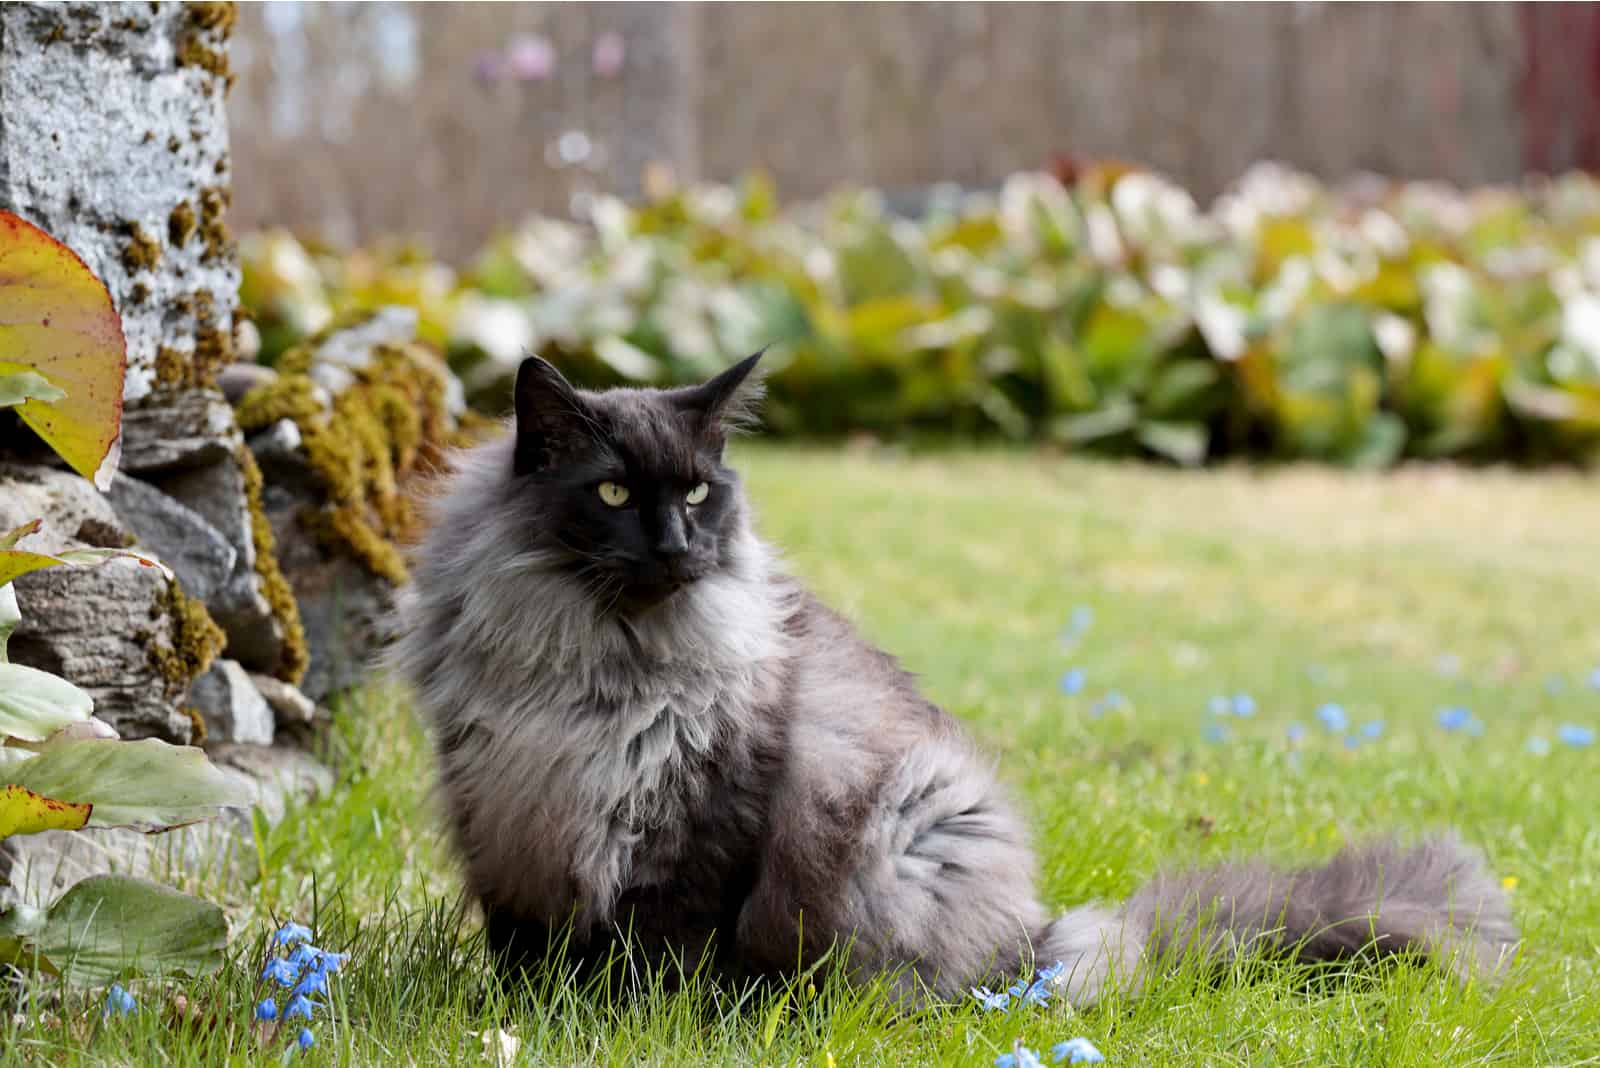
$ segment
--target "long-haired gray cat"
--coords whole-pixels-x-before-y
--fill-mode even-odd
[[[442,783],[470,892],[483,906],[490,947],[514,970],[566,936],[566,953],[593,960],[626,936],[632,951],[743,975],[789,974],[838,946],[854,974],[894,973],[903,993],[959,996],[973,985],[1059,961],[1058,988],[1080,1006],[1112,989],[1135,990],[1153,963],[1190,949],[1218,962],[1249,952],[1328,960],[1360,952],[1426,954],[1459,973],[1500,964],[1517,938],[1505,898],[1475,853],[1446,835],[1406,848],[1385,841],[1345,849],[1324,866],[1282,872],[1256,860],[1156,878],[1119,907],[1081,906],[1054,918],[1035,895],[1029,837],[991,767],[954,719],[920,695],[913,678],[784,572],[752,530],[738,477],[722,461],[727,434],[754,417],[757,354],[696,388],[579,392],[542,359],[523,362],[515,386],[515,432],[465,454],[441,496],[420,553],[396,657],[434,728]]]

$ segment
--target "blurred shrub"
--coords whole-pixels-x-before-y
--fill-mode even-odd
[[[772,342],[769,426],[790,434],[945,432],[1043,440],[1104,452],[1152,455],[1187,464],[1239,453],[1373,466],[1410,456],[1536,461],[1592,459],[1600,449],[1600,182],[1586,175],[1470,193],[1427,183],[1372,183],[1335,192],[1275,164],[1257,166],[1207,211],[1162,177],[1113,164],[1071,169],[1069,185],[1047,174],[1016,174],[996,194],[937,191],[917,221],[894,217],[872,191],[845,191],[824,202],[782,211],[766,181],[661,190],[636,207],[602,197],[585,225],[540,217],[496,238],[460,276],[407,245],[340,253],[274,231],[245,240],[243,301],[262,329],[264,361],[341,313],[398,301],[419,308],[425,336],[444,345],[476,406],[503,409],[511,373],[525,352],[540,352],[585,384],[684,383]]]

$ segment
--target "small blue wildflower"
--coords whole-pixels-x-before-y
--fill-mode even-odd
[[[976,999],[983,1010],[987,1012],[997,1011],[1008,1012],[1011,995],[1005,991],[994,992],[985,987],[970,989],[971,996]]]
[[[1343,732],[1347,726],[1347,716],[1342,706],[1336,703],[1326,703],[1317,708],[1315,713],[1319,721],[1329,730],[1335,732]]]
[[[1074,668],[1067,671],[1060,680],[1060,688],[1063,693],[1070,696],[1078,694],[1083,690],[1086,680],[1086,674],[1082,668]]]
[[[1013,985],[1010,992],[1018,1000],[1019,1004],[1025,1007],[1029,1006],[1048,1007],[1051,991],[1048,984],[1045,980],[1040,979],[1027,984],[1019,983]]]
[[[290,922],[285,924],[274,934],[274,941],[277,945],[284,946],[309,941],[313,935],[310,929],[300,924]]]
[[[1232,707],[1232,703],[1228,697],[1222,695],[1218,695],[1211,698],[1208,704],[1208,710],[1212,716],[1223,716],[1228,714]]]
[[[120,984],[114,984],[108,989],[103,1014],[107,1017],[114,1015],[125,1015],[136,1011],[137,1006],[134,996],[123,988]]]
[[[1458,706],[1452,706],[1441,710],[1438,714],[1437,721],[1440,726],[1448,731],[1457,731],[1467,727],[1473,717],[1468,709]]]
[[[1286,730],[1286,734],[1287,740],[1291,743],[1297,743],[1305,737],[1306,733],[1306,729],[1303,724],[1296,722],[1289,724]]]
[[[321,950],[308,942],[302,942],[294,947],[286,959],[291,964],[297,967],[303,967],[316,961],[323,955]]]
[[[1526,747],[1529,753],[1536,756],[1542,756],[1546,755],[1550,752],[1551,748],[1550,742],[1545,738],[1541,736],[1534,736],[1529,738]]]
[[[284,987],[294,986],[299,977],[300,969],[288,960],[280,958],[273,958],[266,963],[260,977],[261,981],[273,981]]]
[[[302,1028],[297,1038],[297,1043],[301,1050],[309,1050],[315,1043],[315,1039],[313,1034],[309,1028]]]
[[[1561,742],[1572,747],[1586,747],[1595,743],[1596,735],[1595,729],[1575,724],[1563,724],[1558,728],[1557,735]]]
[[[277,1004],[273,998],[269,997],[264,999],[256,1005],[254,1015],[257,1020],[268,1021],[276,1019],[278,1012]]]
[[[320,1005],[311,1001],[303,995],[296,995],[289,1001],[284,1010],[283,1015],[285,1020],[300,1016],[311,1019],[314,1011]]]
[[[1058,961],[1051,965],[1038,971],[1038,977],[1047,982],[1053,982],[1065,969],[1065,965],[1063,961]]]
[[[1079,1036],[1060,1043],[1053,1047],[1051,1053],[1053,1060],[1059,1062],[1092,1064],[1105,1062],[1105,1057],[1088,1038]]]
[[[314,963],[304,973],[292,989],[291,994],[295,996],[327,993],[327,983],[328,973]]]
[[[321,951],[316,960],[316,967],[330,975],[338,973],[349,956],[347,953],[337,953],[326,951]]]
[[[1218,744],[1226,742],[1229,736],[1228,728],[1224,724],[1218,723],[1208,723],[1203,729],[1203,736],[1206,741]]]
[[[1253,697],[1248,694],[1237,694],[1232,698],[1231,705],[1232,712],[1235,716],[1243,718],[1251,717],[1255,714],[1257,706]]]
[[[997,1068],[1042,1068],[1042,1064],[1036,1052],[1022,1045],[1019,1040],[1014,1046],[1014,1052],[1004,1053],[997,1056],[994,1063]]]
[[[1385,727],[1384,721],[1380,720],[1370,720],[1363,724],[1361,731],[1362,736],[1368,739],[1376,739],[1382,735]]]
[[[1355,750],[1360,746],[1361,741],[1356,735],[1346,735],[1343,739],[1344,747],[1348,750]]]

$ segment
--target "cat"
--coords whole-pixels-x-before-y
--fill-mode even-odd
[[[1220,963],[1250,952],[1328,961],[1366,951],[1428,955],[1459,975],[1502,966],[1518,940],[1505,895],[1476,852],[1448,833],[1407,846],[1384,840],[1349,846],[1323,865],[1285,872],[1256,859],[1155,878],[1120,906],[1084,905],[1055,916],[1037,899],[1029,835],[990,764],[956,720],[921,695],[912,676],[788,575],[754,532],[739,478],[723,461],[729,435],[754,423],[761,390],[757,353],[696,387],[579,391],[539,357],[522,362],[514,386],[514,424],[505,436],[464,453],[433,504],[431,528],[421,541],[392,661],[412,684],[435,741],[440,784],[470,894],[482,907],[488,943],[505,976],[514,978],[559,944],[569,960],[592,962],[625,947],[648,962],[710,963],[722,975],[780,978],[836,952],[855,976],[889,975],[896,997],[957,999],[972,987],[1059,962],[1051,982],[1070,1004],[1087,1007],[1114,990],[1136,992],[1156,964],[1189,950]]]

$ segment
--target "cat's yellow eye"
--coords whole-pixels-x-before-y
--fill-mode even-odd
[[[607,481],[599,484],[598,492],[603,502],[611,507],[620,507],[626,504],[631,493],[626,486],[613,482]]]
[[[709,487],[707,483],[702,482],[696,486],[687,494],[686,499],[687,503],[691,505],[697,505],[705,501],[709,494]]]

